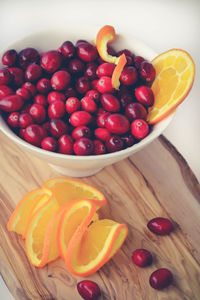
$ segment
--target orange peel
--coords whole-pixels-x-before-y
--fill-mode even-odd
[[[122,54],[119,58],[119,60],[113,72],[112,77],[112,86],[116,89],[118,90],[120,85],[120,81],[119,80],[121,73],[122,72],[125,65],[126,65],[127,61],[125,54]]]

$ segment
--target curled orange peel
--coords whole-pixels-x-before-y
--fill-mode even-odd
[[[112,77],[112,86],[116,89],[118,90],[120,85],[120,81],[119,80],[121,73],[122,72],[124,67],[126,64],[127,60],[125,54],[123,53],[119,58],[118,64],[116,66],[113,72]]]

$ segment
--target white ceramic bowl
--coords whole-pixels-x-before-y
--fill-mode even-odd
[[[75,156],[49,152],[31,145],[15,135],[2,118],[0,119],[1,129],[5,135],[25,151],[27,151],[45,161],[62,174],[73,177],[81,177],[93,175],[106,166],[117,162],[129,156],[145,147],[160,135],[164,131],[171,121],[174,114],[172,114],[157,124],[153,126],[153,129],[149,135],[137,144],[123,150],[113,153],[95,156]],[[98,28],[86,28],[85,26],[74,27],[63,29],[51,30],[34,33],[9,45],[0,55],[1,57],[5,50],[14,48],[19,51],[27,47],[33,47],[41,51],[45,51],[58,48],[65,40],[69,40],[75,42],[79,39],[93,40],[95,38]],[[131,36],[127,35],[124,33],[120,33],[114,45],[114,48],[120,50],[126,48],[131,50],[136,54],[142,56],[148,60],[151,60],[158,54],[142,42]]]

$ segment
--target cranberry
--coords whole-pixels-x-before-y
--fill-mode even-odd
[[[136,68],[140,68],[141,63],[145,60],[143,57],[139,56],[135,56],[134,59],[134,64]]]
[[[89,62],[93,61],[97,58],[98,54],[96,47],[95,47],[92,45],[88,43],[80,43],[77,47],[77,54],[81,60],[82,59],[84,61]]]
[[[52,50],[43,54],[41,58],[41,67],[46,71],[49,73],[53,73],[60,68],[60,67],[62,63],[62,58],[61,54],[58,51]]]
[[[62,53],[65,58],[70,58],[74,57],[75,53],[75,48],[72,42],[68,41],[65,41],[60,48],[61,53]]]
[[[127,93],[123,94],[120,98],[120,102],[122,107],[124,108],[129,104],[131,103],[133,99],[132,98],[131,94]]]
[[[98,114],[97,119],[97,126],[100,127],[105,127],[105,125],[107,121],[108,116],[110,116],[110,113],[106,112],[104,113],[102,113]]]
[[[43,122],[42,126],[47,133],[50,134],[50,128],[51,130],[50,122],[48,121],[44,123]]]
[[[70,121],[71,125],[75,127],[89,124],[92,120],[92,117],[90,113],[85,111],[76,111],[72,113],[70,117]]]
[[[134,55],[131,51],[127,49],[124,49],[119,51],[118,50],[117,55],[118,57],[122,55],[122,54],[126,54],[125,55],[130,57],[134,57]]]
[[[118,99],[114,96],[113,95],[108,93],[105,93],[101,95],[100,100],[103,107],[106,111],[111,112],[118,112],[120,109],[120,103]]]
[[[54,73],[51,79],[51,85],[54,90],[60,90],[58,91],[65,89],[69,84],[71,80],[71,76],[70,75],[67,71],[61,71],[63,70],[59,71],[58,71]]]
[[[21,68],[25,70],[29,64],[34,63],[38,63],[40,59],[40,56],[37,50],[33,48],[27,48],[23,49],[20,53],[19,51],[19,64]]]
[[[96,138],[102,141],[106,141],[111,135],[109,131],[107,130],[109,129],[103,128],[98,128],[96,129],[95,129],[94,133]]]
[[[80,282],[79,282],[77,286],[77,289],[82,298],[86,300],[97,300],[98,298],[101,294],[101,292],[98,285],[94,282],[89,280],[84,280]]]
[[[88,97],[92,99],[97,102],[98,102],[100,95],[101,94],[97,91],[95,90],[91,90],[86,93],[86,97]]]
[[[29,113],[30,108],[32,104],[30,103],[28,103],[26,102],[23,107],[21,111],[21,113],[25,113],[23,112]]]
[[[138,87],[135,91],[135,96],[137,100],[141,103],[146,106],[152,106],[154,103],[154,95],[151,88],[146,86],[142,86]]]
[[[91,62],[87,64],[85,69],[84,76],[91,80],[93,80],[97,78],[96,72],[98,65],[96,63],[92,62]]]
[[[92,81],[91,84],[93,90],[97,90],[97,86],[98,80],[96,79]]]
[[[45,78],[41,78],[37,83],[37,91],[40,93],[45,94],[49,92],[51,88],[51,84],[49,79]]]
[[[130,128],[130,124],[128,120],[125,115],[119,114],[111,114],[110,117],[109,115],[105,124],[106,128],[112,133],[121,135],[122,134],[126,133],[129,129]]]
[[[62,93],[55,91],[53,91],[49,93],[47,97],[47,100],[49,104],[53,102],[54,101],[55,101],[59,100],[64,102],[65,100],[65,95]]]
[[[81,103],[82,109],[86,111],[91,112],[91,113],[96,112],[97,108],[97,106],[94,100],[89,97],[86,97],[86,96],[82,98]]]
[[[81,77],[77,80],[76,85],[76,90],[81,94],[85,94],[89,89],[90,91],[90,82],[88,78],[86,77]]]
[[[166,235],[170,234],[171,231],[173,231],[174,227],[172,223],[169,219],[161,217],[158,217],[153,219],[148,222],[147,226],[149,229],[149,230],[158,235]]]
[[[19,127],[19,115],[21,115],[17,112],[12,112],[8,117],[7,121],[10,126],[15,128]]]
[[[42,105],[36,104],[32,104],[34,105],[31,105],[29,112],[30,114],[37,123],[43,123],[46,117],[46,113],[45,109]]]
[[[135,84],[137,81],[138,77],[136,68],[132,66],[128,66],[124,68],[120,76],[120,81],[124,84],[128,86],[131,85]]]
[[[139,103],[131,103],[126,106],[125,113],[129,120],[132,121],[136,119],[142,119],[146,120],[147,114],[147,112],[143,105]]]
[[[141,78],[147,82],[153,82],[154,78],[155,80],[156,73],[154,68],[152,64],[146,61],[144,61],[140,64],[139,73]]]
[[[148,266],[152,264],[152,258],[153,260],[151,253],[148,251],[144,249],[138,249],[134,251],[132,255],[132,259],[133,263],[140,267],[144,267]]]
[[[93,142],[94,146],[94,155],[101,155],[106,153],[106,149],[104,143],[102,141],[98,140],[94,140]]]
[[[71,136],[65,134],[60,137],[58,143],[59,141],[59,153],[71,155],[73,152],[73,141],[71,137]]]
[[[12,112],[17,111],[21,109],[24,103],[23,98],[17,95],[9,95],[1,99],[0,100],[0,109],[7,112]]]
[[[85,40],[78,40],[75,45],[75,47],[77,47],[81,44],[89,44],[89,42]]]
[[[116,56],[117,54],[117,53],[113,48],[113,47],[108,44],[107,46],[107,50],[108,54],[112,56]]]
[[[22,88],[25,88],[29,90],[32,96],[34,96],[35,95],[37,91],[35,85],[29,82],[25,82],[22,86]]]
[[[0,85],[6,85],[10,83],[11,83],[12,79],[12,75],[11,74],[7,68],[1,68],[0,71]]]
[[[56,139],[52,137],[46,137],[42,140],[41,145],[41,147],[45,150],[49,151],[54,152],[56,151],[58,147],[58,143]]]
[[[66,104],[66,110],[69,114],[73,114],[72,113],[79,110],[81,105],[81,103],[78,99],[74,97],[71,97],[67,99]]]
[[[63,90],[63,92],[65,96],[65,98],[74,97],[78,96],[77,95],[77,93],[73,87],[70,86],[66,88],[64,92]]]
[[[29,113],[21,113],[19,117],[19,124],[20,128],[25,128],[30,125],[34,123],[34,121],[32,117]]]
[[[123,149],[123,143],[122,139],[118,136],[112,135],[114,136],[109,136],[111,137],[107,139],[105,143],[106,143],[106,147],[109,153],[110,152],[114,152],[119,151]]]
[[[25,139],[25,129],[20,129],[19,132],[19,136],[23,139]]]
[[[15,94],[14,93],[14,92],[11,88],[6,85],[0,85],[0,99],[1,99],[9,95]]]
[[[171,284],[173,280],[173,277],[172,272],[165,268],[161,268],[153,272],[150,277],[149,282],[152,288],[160,290],[167,287]]]
[[[9,71],[13,76],[13,83],[17,86],[21,86],[24,82],[24,72],[19,68],[15,67],[11,67],[10,69],[9,67]]]
[[[147,123],[147,122],[142,119],[137,119],[133,121],[131,125],[131,130],[132,134],[136,139],[140,140],[147,136],[149,132],[149,127]]]
[[[34,124],[32,124],[26,127],[24,137],[27,142],[35,146],[38,146],[38,148],[41,144],[41,140],[42,142],[43,136],[41,130],[42,127],[38,125]]]
[[[43,138],[47,137],[47,133],[46,129],[42,126],[40,124],[39,128],[42,139],[45,139]]]
[[[59,100],[55,101],[54,101],[49,105],[48,110],[48,115],[50,119],[58,119],[63,117],[65,113],[65,103],[63,101]]]
[[[73,146],[74,153],[77,155],[83,156],[86,155],[91,155],[93,153],[94,147],[92,140],[91,140],[87,138],[83,137],[84,138],[78,138],[80,139],[76,140]]]
[[[67,133],[68,129],[68,128],[64,121],[63,121],[59,119],[52,119],[50,122],[50,131],[51,135],[58,138],[64,134]]]
[[[90,138],[92,134],[91,133],[90,127],[89,129],[87,126],[79,126],[75,128],[72,132],[72,137],[74,140],[78,140],[78,139],[83,137]]]
[[[124,144],[125,148],[132,146],[135,142],[134,137],[133,138],[132,134],[126,134],[122,136],[121,137],[121,138]]]
[[[120,83],[120,87],[118,92],[118,96],[120,97],[124,95],[125,94],[129,94],[129,91],[128,86],[121,84]]]
[[[9,67],[14,66],[15,66],[17,58],[17,54],[16,50],[12,49],[7,51],[3,54],[2,58],[2,62],[4,66],[5,65]]]
[[[112,81],[110,77],[104,76],[103,76],[98,80],[97,85],[97,90],[101,93],[113,93],[114,91],[114,89],[112,85]]]
[[[111,63],[104,63],[100,65],[97,69],[96,73],[99,78],[103,76],[106,76],[111,77],[115,68],[115,65]]]
[[[41,77],[42,73],[42,68],[38,65],[34,63],[33,63],[31,64],[30,64],[27,68],[25,72],[25,76],[26,80],[31,81],[29,82],[33,82],[37,80]]]
[[[79,74],[83,71],[84,67],[84,63],[79,59],[74,59],[70,60],[68,67],[68,68],[70,72],[70,73],[75,74]]]
[[[34,98],[34,102],[35,104],[39,104],[45,106],[47,105],[47,101],[46,97],[42,94],[37,94]]]
[[[32,96],[30,91],[28,89],[21,87],[23,88],[19,88],[16,90],[16,94],[22,97],[23,99],[23,100],[27,101],[30,100],[31,96]]]

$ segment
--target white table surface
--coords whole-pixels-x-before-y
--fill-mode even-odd
[[[93,26],[98,30],[102,26],[106,24],[113,25],[117,31],[126,32],[142,40],[151,47],[158,53],[163,52],[172,48],[182,48],[190,53],[194,60],[196,65],[196,78],[192,89],[187,99],[177,110],[176,116],[170,125],[165,131],[164,134],[175,146],[185,158],[200,181],[200,161],[199,157],[200,149],[200,87],[199,80],[200,70],[199,66],[200,58],[200,41],[199,37],[200,19],[200,0],[100,0],[78,0],[0,0],[0,51],[14,41],[32,32],[49,28],[58,27],[67,27],[68,24],[85,24]],[[13,300],[2,279],[0,279],[0,298],[3,300]]]

